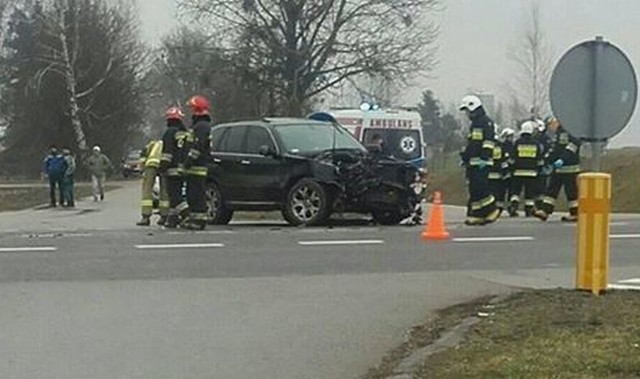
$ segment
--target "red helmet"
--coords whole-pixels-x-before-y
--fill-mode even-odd
[[[210,106],[209,102],[204,96],[196,95],[189,99],[188,104],[190,108],[193,115],[196,116],[209,115]]]
[[[184,114],[180,108],[173,106],[175,107],[171,107],[166,111],[165,116],[166,120],[182,120],[184,116]]]

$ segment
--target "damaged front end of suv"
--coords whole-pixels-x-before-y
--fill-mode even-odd
[[[353,150],[344,149],[327,151],[313,159],[312,171],[314,179],[334,189],[332,198],[333,202],[332,209],[334,213],[352,213],[371,214],[376,222],[383,225],[393,225],[401,223],[417,224],[421,222],[421,211],[419,194],[414,188],[419,174],[416,168],[405,162],[377,154]]]

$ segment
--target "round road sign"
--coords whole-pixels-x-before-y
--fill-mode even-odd
[[[575,46],[563,55],[553,72],[550,89],[550,102],[554,114],[565,128],[575,136],[591,140],[603,140],[613,137],[625,128],[635,110],[637,95],[637,80],[632,64],[620,49],[599,37],[594,40],[584,42]]]

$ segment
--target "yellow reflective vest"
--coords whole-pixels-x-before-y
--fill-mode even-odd
[[[163,143],[159,140],[153,140],[148,143],[142,155],[142,162],[143,167],[148,167],[157,168],[160,166],[160,162],[162,155],[162,147]]]

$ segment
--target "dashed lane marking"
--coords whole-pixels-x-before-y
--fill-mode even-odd
[[[609,236],[612,239],[635,239],[640,238],[640,234],[614,234]]]
[[[632,278],[630,279],[620,280],[615,284],[610,284],[606,287],[609,289],[628,290],[640,290],[640,278]]]
[[[530,236],[511,236],[507,237],[473,237],[453,238],[452,241],[457,242],[504,242],[527,241],[532,241],[535,239]]]
[[[57,250],[57,248],[55,247],[2,247],[4,248],[0,248],[0,253],[8,253],[29,252],[53,252]]]
[[[141,250],[169,249],[195,249],[218,248],[222,248],[226,245],[219,243],[196,243],[192,244],[162,244],[140,245],[135,245],[135,248]]]
[[[385,244],[384,240],[320,240],[318,241],[299,241],[298,244],[302,246],[325,246],[346,245],[374,245]]]

